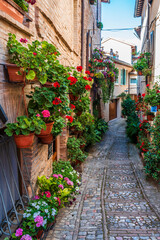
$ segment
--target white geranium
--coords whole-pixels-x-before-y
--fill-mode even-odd
[[[35,212],[33,215],[33,218],[35,218],[40,215],[40,211],[37,211],[39,212]]]

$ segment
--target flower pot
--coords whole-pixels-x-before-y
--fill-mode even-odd
[[[95,0],[90,0],[90,4],[93,5],[95,4]]]
[[[41,143],[46,144],[51,144],[53,141],[53,135],[51,134],[47,135],[44,135],[40,136]]]
[[[46,123],[46,130],[42,129],[40,134],[38,135],[37,136],[41,138],[41,136],[45,136],[50,134],[51,133],[54,122],[48,122],[50,123]]]
[[[142,76],[142,71],[138,71],[138,75],[141,76]]]
[[[41,235],[44,235],[44,231],[43,230],[39,230],[36,236],[35,236],[37,240],[41,240],[39,239],[43,236]]]
[[[11,82],[20,83],[24,82],[25,78],[24,80],[24,72],[19,69],[21,68],[16,66],[18,65],[14,64],[6,64],[8,72],[9,77],[9,81]],[[20,71],[22,75],[18,75],[18,71]]]
[[[41,86],[48,88],[49,88],[53,87],[53,83],[51,82],[47,82]]]
[[[147,120],[149,121],[153,121],[155,116],[153,115],[147,115]]]
[[[0,10],[4,12],[8,15],[10,16],[17,21],[21,23],[23,23],[23,21],[24,15],[20,12],[14,7],[6,1],[4,0],[0,0]],[[15,3],[13,4],[17,6],[17,8],[21,8]]]
[[[18,148],[28,148],[32,147],[34,139],[34,133],[30,133],[29,135],[15,135],[14,133],[14,139],[16,144]]]
[[[90,75],[90,77],[94,77],[94,73],[91,72]]]
[[[77,101],[78,100],[78,96],[75,96],[71,93],[69,93],[69,97],[71,101]]]
[[[77,117],[78,116],[81,116],[82,112],[83,111],[80,111],[76,112]]]

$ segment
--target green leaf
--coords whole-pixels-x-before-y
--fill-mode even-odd
[[[31,69],[27,75],[26,74],[26,79],[29,80],[33,80],[34,79],[36,75],[34,71],[32,70]]]

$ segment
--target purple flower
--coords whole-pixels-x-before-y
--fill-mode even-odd
[[[26,234],[25,236],[24,234],[20,240],[32,240],[32,237],[30,235]]]
[[[40,199],[40,198],[37,194],[34,198],[34,200],[36,200]]]
[[[29,40],[21,38],[20,41],[20,42],[25,43],[29,42],[27,41]]]
[[[64,189],[64,187],[61,183],[58,187],[62,189]]]
[[[19,228],[16,230],[15,236],[18,237],[22,236],[23,232],[23,229]]]

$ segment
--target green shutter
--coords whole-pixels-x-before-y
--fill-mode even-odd
[[[124,68],[124,78],[123,85],[126,85],[126,70]]]
[[[123,69],[121,69],[121,85],[123,85]]]

